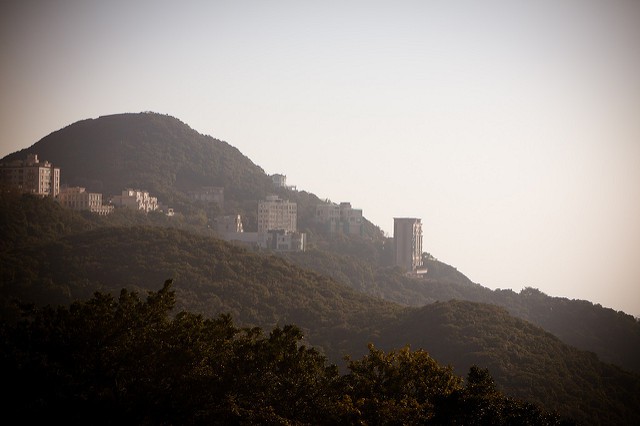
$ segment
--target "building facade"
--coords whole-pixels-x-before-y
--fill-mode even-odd
[[[421,219],[417,218],[394,218],[394,235],[395,257],[395,264],[403,269],[407,272],[415,272],[422,268],[422,228]]]
[[[266,242],[267,248],[281,252],[290,252],[288,251],[296,252],[305,251],[306,245],[306,233],[293,232],[281,230],[270,230],[267,234]]]
[[[363,225],[363,220],[362,209],[354,209],[349,202],[343,202],[338,205],[334,203],[323,203],[316,206],[315,222],[323,224],[326,232],[331,233],[341,232],[346,234],[357,235],[362,235],[364,230]]]
[[[229,215],[225,216],[218,217],[214,219],[214,231],[220,235],[224,235],[230,233],[234,234],[243,232],[243,226],[242,221],[240,215]]]
[[[65,207],[74,210],[79,210],[90,211],[102,215],[106,215],[112,212],[114,208],[112,205],[102,205],[102,194],[98,193],[93,193],[87,192],[85,188],[79,187],[69,187],[67,188],[62,188],[57,198],[58,202]]]
[[[272,230],[281,230],[293,232],[297,232],[297,204],[289,201],[280,199],[277,195],[267,196],[267,199],[259,202],[257,217],[258,233],[265,233]]]
[[[224,205],[224,187],[203,186],[198,190],[189,191],[188,195],[192,200],[204,202],[208,203],[212,202],[216,204],[222,208]]]
[[[4,183],[16,188],[24,193],[30,193],[42,196],[56,197],[60,191],[60,168],[55,167],[47,161],[40,162],[36,154],[28,154],[26,160],[22,161],[16,161],[0,165],[0,180]]]
[[[135,189],[127,189],[122,191],[121,195],[114,196],[112,199],[112,204],[117,207],[124,207],[138,210],[142,210],[146,212],[154,211],[158,209],[158,202],[157,197],[152,197],[148,192]]]
[[[287,176],[282,174],[272,174],[274,175],[270,175],[273,185],[277,188],[283,188],[296,191],[296,186],[292,185],[287,185]]]

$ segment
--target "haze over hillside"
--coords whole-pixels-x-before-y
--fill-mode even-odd
[[[352,2],[336,5],[331,2],[183,2],[60,0],[33,7],[28,1],[5,0],[0,18],[1,59],[0,156],[25,148],[47,134],[83,118],[122,112],[156,111],[180,118],[199,131],[232,143],[268,173],[287,173],[290,182],[325,199],[348,200],[364,209],[369,219],[390,235],[394,216],[422,217],[429,251],[464,271],[474,281],[493,289],[535,287],[547,294],[590,300],[640,317],[640,221],[640,129],[637,110],[640,100],[640,2],[627,0],[505,1],[417,2]]]
[[[512,316],[505,310],[495,306],[461,301],[438,302],[419,308],[409,308],[358,292],[327,276],[300,268],[269,252],[253,252],[189,230],[174,229],[179,225],[162,216],[120,212],[104,217],[85,215],[64,209],[51,200],[3,193],[0,202],[7,227],[2,229],[0,288],[2,318],[10,324],[16,311],[11,301],[15,296],[24,302],[43,304],[68,304],[77,300],[87,300],[95,290],[116,295],[123,287],[143,294],[155,288],[167,276],[174,277],[178,308],[210,317],[227,312],[242,326],[259,326],[267,329],[292,323],[302,327],[306,340],[336,363],[346,354],[356,358],[365,353],[367,342],[387,350],[409,345],[415,350],[424,348],[442,364],[451,364],[461,375],[473,364],[491,368],[500,390],[576,419],[603,424],[614,419],[617,424],[633,424],[640,414],[640,376],[601,361],[594,355],[569,346],[537,326]],[[445,290],[450,285],[436,281],[421,284]],[[389,269],[388,273],[401,283],[404,275]],[[20,225],[29,217],[29,227]]]
[[[309,233],[311,249],[309,253],[289,256],[289,260],[299,265],[333,277],[340,282],[362,292],[406,305],[418,306],[438,300],[461,299],[495,304],[506,307],[512,314],[533,322],[562,338],[566,343],[597,353],[602,359],[635,371],[640,371],[640,329],[634,318],[591,303],[551,297],[529,289],[518,294],[511,291],[492,291],[474,283],[453,267],[435,260],[426,260],[429,271],[427,285],[378,268],[389,263],[389,243],[375,225],[365,220],[364,238],[325,237],[313,223],[318,197],[308,192],[274,189],[271,181],[261,168],[228,143],[200,134],[176,118],[155,113],[113,115],[76,122],[45,137],[31,147],[12,154],[2,161],[23,158],[27,152],[36,153],[62,167],[62,183],[86,185],[89,190],[115,194],[130,186],[147,189],[185,216],[183,222],[210,236],[208,226],[220,214],[242,214],[246,230],[255,229],[257,201],[274,191],[298,204],[298,228]],[[188,190],[197,188],[202,185],[223,185],[225,189],[225,205],[223,210],[194,204],[186,194]],[[427,250],[429,236],[425,236]]]
[[[9,191],[2,194],[2,297],[3,317],[12,318],[11,298],[40,303],[65,303],[88,298],[96,289],[117,292],[122,286],[139,291],[149,290],[170,276],[177,282],[178,306],[210,316],[227,311],[243,325],[269,327],[294,322],[303,328],[310,342],[336,361],[346,354],[360,356],[369,342],[392,349],[406,344],[431,351],[441,362],[450,363],[463,373],[473,362],[493,369],[498,384],[509,392],[577,419],[606,418],[617,404],[637,408],[639,377],[568,345],[596,352],[601,359],[640,372],[640,323],[632,317],[585,301],[550,298],[534,288],[522,292],[492,291],[472,282],[455,268],[425,255],[429,273],[421,279],[408,277],[389,263],[389,241],[375,225],[366,221],[363,235],[327,234],[312,221],[319,198],[308,192],[275,187],[263,170],[231,145],[196,132],[174,117],[150,113],[115,115],[77,122],[47,136],[34,145],[5,159],[23,157],[27,152],[47,156],[63,169],[63,181],[86,185],[93,190],[111,188],[117,194],[119,185],[152,188],[162,200],[176,205],[177,217],[120,210],[104,217],[66,210],[49,199],[39,199]],[[248,218],[255,214],[257,201],[273,191],[299,204],[299,228],[309,233],[311,245],[307,252],[274,255],[269,252],[252,252],[220,242],[207,224],[220,214],[239,212]],[[186,195],[189,190],[202,185],[224,185],[228,196],[222,209],[195,202]],[[619,413],[621,423],[638,415],[632,410]],[[606,402],[594,402],[603,394],[612,395]],[[505,306],[506,310],[476,301]],[[590,409],[580,406],[593,399]]]

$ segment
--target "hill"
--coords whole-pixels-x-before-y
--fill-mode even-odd
[[[628,420],[640,418],[640,377],[603,363],[594,355],[571,348],[540,328],[510,315],[504,310],[490,305],[454,301],[430,304],[421,308],[408,308],[357,292],[326,276],[297,267],[281,257],[267,253],[251,252],[216,239],[173,228],[147,225],[124,226],[86,225],[92,221],[80,215],[68,217],[70,226],[62,233],[43,233],[41,242],[32,239],[28,245],[17,243],[0,251],[3,268],[0,272],[3,317],[7,322],[15,312],[11,300],[16,297],[25,302],[67,305],[75,301],[89,299],[96,290],[116,295],[123,287],[143,294],[154,289],[166,278],[174,278],[177,308],[212,317],[228,312],[241,326],[271,328],[296,323],[303,331],[307,341],[339,365],[344,354],[358,357],[365,354],[368,342],[385,349],[396,349],[409,344],[414,350],[425,349],[441,364],[450,364],[462,375],[474,364],[490,369],[500,390],[509,395],[537,403],[549,410],[596,424],[612,419],[621,424],[634,424]],[[21,195],[26,205],[51,203],[50,208],[36,209],[64,216],[69,212],[49,201]]]
[[[5,160],[24,159],[27,153],[35,153],[62,169],[61,181],[71,186],[85,186],[88,190],[111,195],[119,194],[123,188],[132,187],[147,190],[161,198],[166,203],[179,202],[181,193],[205,185],[215,185],[225,187],[233,198],[255,199],[272,184],[261,169],[228,143],[200,134],[176,118],[153,113],[138,113],[113,115],[79,121],[48,135],[30,147],[7,156]]]
[[[5,386],[12,390],[4,399],[6,416],[27,423],[110,424],[286,424],[307,425],[364,424],[574,424],[562,420],[556,413],[546,412],[536,405],[505,396],[497,390],[489,372],[476,366],[470,367],[466,383],[448,367],[442,367],[425,352],[406,349],[385,353],[372,347],[362,359],[349,361],[348,374],[340,375],[335,365],[327,365],[326,358],[304,344],[302,334],[296,326],[275,327],[266,337],[260,328],[236,328],[231,317],[223,315],[211,320],[184,310],[169,316],[176,301],[169,279],[160,291],[148,293],[146,302],[141,301],[138,294],[122,290],[117,299],[108,294],[97,293],[87,302],[75,302],[69,307],[23,308],[21,314],[26,320],[12,326],[0,326],[0,372]]]
[[[452,266],[425,256],[425,264],[430,272],[424,278],[406,277],[402,272],[391,267],[381,267],[380,257],[364,251],[357,252],[337,248],[330,250],[318,250],[301,253],[293,253],[282,255],[292,262],[302,267],[326,274],[352,288],[370,295],[407,306],[418,307],[438,301],[463,300],[496,305],[507,309],[510,314],[536,324],[572,346],[596,353],[603,360],[620,366],[631,371],[640,372],[640,321],[630,315],[586,301],[552,297],[532,288],[526,288],[518,293],[511,290],[492,290],[473,282]]]
[[[170,224],[158,216],[145,220],[121,212],[106,222],[111,225],[150,224],[182,228],[204,235],[213,235],[207,225],[220,214],[242,214],[246,231],[256,230],[256,204],[258,200],[273,192],[298,204],[298,228],[308,234],[309,253],[287,257],[292,262],[323,275],[328,275],[358,291],[408,306],[421,306],[428,303],[457,299],[493,304],[505,307],[512,314],[536,324],[578,348],[594,352],[604,360],[640,373],[640,321],[629,315],[586,301],[550,297],[534,289],[526,289],[518,294],[509,290],[492,291],[473,282],[454,268],[429,256],[424,256],[429,272],[425,280],[414,280],[391,268],[392,261],[391,240],[384,237],[379,228],[365,219],[365,236],[327,235],[313,222],[315,207],[321,200],[315,195],[307,192],[273,188],[269,178],[262,169],[226,142],[200,134],[176,118],[153,113],[111,115],[77,122],[47,136],[28,148],[12,154],[1,160],[23,159],[27,153],[35,153],[61,167],[62,182],[71,185],[80,185],[107,195],[116,194],[128,186],[149,190],[163,202],[175,208],[179,213]],[[188,191],[204,185],[225,187],[225,205],[222,212],[214,205],[195,202],[189,199]],[[27,222],[25,227],[15,229],[18,235],[30,226]],[[65,227],[64,221],[55,225]]]

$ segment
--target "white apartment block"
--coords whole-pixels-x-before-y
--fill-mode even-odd
[[[417,272],[422,266],[422,228],[421,219],[417,218],[394,218],[394,234],[395,256],[395,264],[401,267],[407,272]]]
[[[58,195],[57,199],[60,204],[65,207],[74,210],[81,210],[93,212],[102,215],[106,215],[112,212],[114,208],[112,205],[102,205],[102,194],[86,192],[86,189],[81,187],[69,187],[67,188],[63,188]]]
[[[258,233],[265,233],[271,230],[280,230],[296,232],[297,228],[297,204],[289,201],[280,199],[277,195],[267,196],[267,199],[259,202],[257,218],[258,226]]]
[[[150,196],[148,192],[135,189],[127,189],[122,191],[121,195],[114,196],[112,199],[112,204],[117,207],[124,207],[138,210],[142,210],[146,212],[154,211],[158,209],[158,202],[157,197]]]
[[[42,196],[56,197],[60,191],[60,168],[55,167],[47,161],[39,162],[37,154],[28,154],[25,161],[16,161],[0,165],[0,181],[17,188],[24,193],[30,193]]]

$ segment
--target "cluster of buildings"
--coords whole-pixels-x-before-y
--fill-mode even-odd
[[[0,182],[15,188],[22,192],[47,197],[53,198],[63,206],[72,210],[87,211],[102,215],[111,214],[115,208],[122,207],[140,210],[147,212],[159,210],[161,207],[156,197],[152,197],[147,191],[132,189],[124,189],[120,195],[113,196],[109,203],[104,204],[102,194],[89,192],[84,187],[60,187],[60,168],[47,161],[39,161],[37,154],[28,154],[26,160],[18,160],[0,165]],[[168,208],[164,210],[166,214],[173,215],[172,209]]]
[[[228,241],[245,244],[262,248],[285,252],[290,251],[306,251],[306,233],[297,232],[297,203],[281,199],[275,195],[270,195],[264,200],[259,201],[257,207],[257,232],[244,232],[240,215],[223,216],[215,219],[214,228],[220,237]]]
[[[75,210],[89,211],[102,215],[110,214],[117,206],[148,212],[162,210],[169,216],[173,216],[173,210],[160,205],[157,198],[152,196],[146,191],[135,189],[124,189],[120,195],[113,196],[108,204],[104,204],[102,194],[89,192],[83,187],[60,187],[60,168],[47,161],[39,161],[37,154],[28,154],[26,159],[0,165],[0,182],[16,188],[23,192],[54,198],[63,206]],[[277,251],[306,251],[306,234],[297,230],[297,204],[280,198],[274,194],[257,203],[257,232],[244,232],[241,215],[222,216],[215,219],[214,225],[215,231],[225,240]],[[422,257],[422,226],[420,218],[394,218],[394,236],[395,264],[407,272],[417,274],[425,273]],[[328,201],[317,205],[313,221],[325,232],[330,234],[341,233],[352,235],[364,235],[362,209],[353,208],[348,201],[337,204]],[[222,206],[224,202],[224,188],[207,186],[188,193],[193,201],[212,202]],[[295,186],[287,185],[285,175],[275,174],[270,176],[275,187],[295,190]]]

